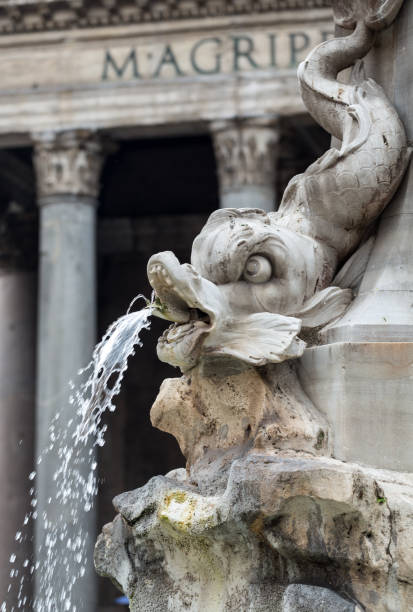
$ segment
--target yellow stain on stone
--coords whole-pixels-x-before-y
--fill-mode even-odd
[[[260,515],[250,524],[250,529],[254,534],[260,538],[263,538],[263,529],[265,524],[264,523],[264,516]]]
[[[216,503],[214,499],[207,501],[184,490],[174,490],[166,492],[158,511],[158,516],[162,529],[163,535],[169,543],[168,549],[171,554],[176,567],[180,566],[179,558],[191,559],[191,573],[201,581],[201,589],[196,603],[197,609],[201,609],[207,612],[215,612],[222,609],[221,602],[225,600],[226,594],[226,557],[216,545],[210,531],[215,526],[219,523],[216,513]]]
[[[184,504],[187,499],[187,493],[184,491],[174,491],[166,496],[165,500],[164,501],[167,508],[171,502],[174,501],[180,504]]]
[[[159,509],[158,514],[159,519],[164,523],[168,523],[173,529],[185,532],[195,530],[200,533],[205,529],[213,527],[217,522],[215,514],[215,504],[211,503],[205,503],[205,500],[199,499],[185,491],[175,491],[167,492]]]
[[[184,491],[173,491],[166,494],[158,514],[160,520],[167,522],[176,529],[182,531],[186,531],[192,527],[194,513],[196,505],[196,500],[188,496],[188,494]]]

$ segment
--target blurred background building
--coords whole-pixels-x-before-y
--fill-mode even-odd
[[[28,504],[28,479],[36,449],[44,447],[49,420],[67,399],[67,383],[90,358],[93,345],[112,321],[124,313],[136,293],[150,294],[145,265],[151,253],[171,249],[183,260],[189,260],[191,243],[211,211],[219,207],[250,206],[273,210],[289,179],[306,167],[328,147],[328,137],[307,115],[297,90],[296,67],[310,49],[334,34],[328,0],[17,0],[0,0],[0,513],[0,589],[5,593],[9,580],[9,557]],[[106,444],[99,456],[101,491],[93,521],[99,527],[113,517],[111,499],[119,492],[138,487],[154,475],[185,464],[174,439],[150,427],[149,410],[163,378],[179,374],[156,359],[155,344],[165,325],[154,320],[151,332],[145,332],[144,346],[131,361],[115,415],[110,415]],[[116,610],[116,590],[103,580],[99,587],[99,611]],[[32,555],[30,540],[21,554]]]

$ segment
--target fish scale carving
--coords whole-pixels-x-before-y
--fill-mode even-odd
[[[400,0],[390,5],[383,0],[376,4],[377,15],[368,1],[363,6],[366,16],[358,21],[354,31],[348,36],[331,40],[316,47],[299,67],[298,74],[302,96],[310,113],[325,129],[342,142],[341,150],[333,148],[328,151],[302,174],[293,178],[286,190],[276,217],[278,222],[293,230],[302,232],[327,244],[337,252],[339,262],[356,247],[367,225],[381,213],[397,189],[409,161],[410,151],[406,145],[406,134],[396,111],[380,86],[371,79],[363,78],[360,60],[374,43],[374,32],[369,24],[372,20],[377,28],[380,19],[383,28],[394,11],[394,4],[401,4]],[[353,81],[348,84],[343,84],[337,80],[337,74],[345,67],[351,66],[354,61]],[[354,13],[348,12],[345,24],[352,30],[351,18]],[[338,2],[340,17],[342,12]]]

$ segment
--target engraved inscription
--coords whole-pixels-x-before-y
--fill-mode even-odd
[[[151,43],[142,42],[134,47],[110,48],[106,49],[103,54],[102,80],[120,80],[174,78],[223,74],[272,69],[294,69],[311,48],[333,36],[333,31],[315,29],[306,31],[300,30],[288,31],[284,29],[279,31],[231,34],[222,34],[189,40],[179,40]]]

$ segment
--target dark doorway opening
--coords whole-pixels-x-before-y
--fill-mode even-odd
[[[146,264],[152,253],[172,249],[182,262],[189,261],[192,241],[203,225],[209,213],[218,207],[218,190],[212,144],[208,136],[192,137],[123,142],[107,161],[103,172],[98,231],[98,331],[100,338],[110,323],[125,313],[132,299],[139,293],[150,296],[151,290],[146,277]],[[163,379],[180,375],[179,371],[159,361],[156,354],[156,342],[168,323],[154,319],[150,330],[142,333],[143,347],[136,350],[136,355],[130,359],[122,390],[116,401],[117,409],[115,413],[107,416],[108,427],[105,446],[101,449],[99,464],[100,486],[98,522],[100,526],[114,518],[114,511],[111,501],[116,494],[142,486],[152,477],[186,465],[175,438],[152,427],[148,414]],[[106,579],[100,582],[101,610],[121,609],[110,605],[119,594]]]

